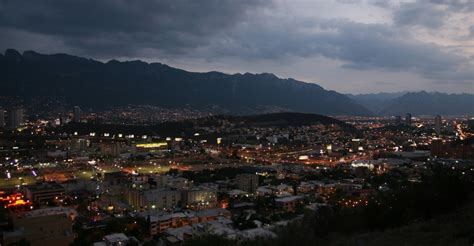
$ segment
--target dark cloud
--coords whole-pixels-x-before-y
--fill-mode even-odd
[[[470,0],[418,0],[423,3],[427,3],[427,2],[440,5],[444,5],[448,7],[450,11],[463,12],[470,12],[474,11],[474,1]]]
[[[443,8],[461,12],[471,11],[473,1],[423,0],[394,6],[386,1],[374,0],[368,1],[380,7],[393,9],[394,24],[367,24],[338,19],[305,18],[301,16],[273,12],[273,3],[263,0],[231,0],[227,1],[209,0],[161,0],[139,1],[117,0],[38,0],[32,1],[0,0],[0,48],[23,47],[53,52],[62,51],[99,58],[134,57],[159,59],[165,57],[180,59],[190,58],[209,59],[235,59],[253,61],[282,61],[290,63],[293,57],[323,57],[343,62],[343,67],[358,70],[370,70],[412,72],[434,81],[445,81],[468,83],[474,81],[472,58],[468,58],[451,53],[440,46],[415,39],[403,27],[411,26],[437,28],[443,25],[444,18],[449,14]],[[337,0],[341,3],[354,4],[360,0]]]
[[[386,0],[368,0],[368,3],[382,8],[389,8],[391,6],[391,2]]]
[[[299,20],[283,20],[261,21],[251,26],[240,26],[238,30],[224,42],[213,44],[220,55],[244,57],[248,59],[282,59],[282,57],[306,57],[319,56],[344,61],[343,67],[362,70],[376,69],[377,70],[414,72],[430,79],[460,81],[474,81],[474,69],[467,58],[443,51],[442,47],[421,42],[411,38],[408,33],[384,24],[366,24],[356,23],[345,20],[320,20],[318,21],[297,19]]]
[[[336,2],[344,4],[356,4],[361,3],[361,0],[336,0]]]
[[[394,13],[394,22],[398,25],[417,25],[426,27],[431,28],[438,28],[443,25],[447,13],[439,8],[435,5],[418,2],[414,2],[401,5],[399,9]]]
[[[470,0],[417,0],[402,2],[395,0],[366,0],[367,3],[381,7],[386,8],[394,8],[395,10],[400,7],[405,8],[407,4],[409,8],[417,5],[421,6],[436,5],[439,7],[446,7],[449,11],[460,12],[469,12],[474,11],[474,1]],[[432,11],[429,9],[433,6],[428,7],[428,11]]]
[[[451,13],[461,12],[462,13],[468,13],[474,11],[474,1],[470,0],[416,0],[418,1],[403,3],[398,6],[396,6],[389,4],[385,5],[385,7],[394,9],[393,18],[395,24],[403,26],[421,26],[434,29],[441,27],[450,16]]]
[[[194,1],[190,0],[183,1],[167,0],[136,1],[120,0],[65,0],[61,1],[47,0],[28,1],[4,0],[0,3],[0,27],[11,29],[16,29],[35,34],[47,35],[61,39],[68,46],[97,54],[121,56],[134,55],[141,50],[152,49],[158,50],[164,53],[182,53],[197,47],[206,45],[210,37],[230,28],[235,24],[253,14],[254,10],[269,4],[259,0],[237,0],[229,1],[207,0]]]
[[[382,81],[376,81],[372,83],[378,86],[384,86],[390,85],[394,85],[398,84],[394,82]]]

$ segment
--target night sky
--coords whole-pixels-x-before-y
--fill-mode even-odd
[[[210,0],[183,1],[179,0],[145,1],[113,0],[36,0],[32,1],[0,0],[0,49],[14,48],[20,51],[33,50],[43,53],[67,53],[103,60],[115,59],[124,60],[137,59],[160,62],[193,71],[251,72],[255,73],[268,72],[281,76],[317,83],[326,88],[345,93],[387,92],[423,90],[459,93],[463,92],[474,93],[474,0],[422,0],[400,1],[378,0],[289,0],[285,1],[235,0],[224,1]]]

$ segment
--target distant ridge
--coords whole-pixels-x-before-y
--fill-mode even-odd
[[[417,92],[408,93],[400,97],[391,100],[380,114],[387,115],[403,114],[409,112],[416,115],[434,115],[438,114],[445,115],[474,115],[474,94],[458,94],[434,93],[430,93],[423,91]]]
[[[128,61],[122,62],[114,60],[105,63],[90,59],[64,54],[46,55],[37,53],[33,51],[26,51],[21,54],[17,50],[8,49],[4,55],[0,55],[0,94],[6,96],[19,96],[25,98],[40,96],[62,96],[70,103],[90,107],[101,107],[132,104],[147,104],[168,107],[178,107],[189,106],[200,109],[205,108],[218,108],[231,113],[262,113],[257,110],[263,107],[270,108],[274,107],[282,111],[291,111],[322,114],[327,115],[370,115],[370,111],[347,97],[334,91],[328,91],[315,84],[302,82],[292,79],[282,79],[268,73],[256,74],[247,73],[230,75],[218,72],[196,73],[175,68],[159,63],[147,63],[140,61]]]
[[[459,94],[452,94],[433,92],[420,91],[418,92],[377,93],[371,94],[347,95],[347,96],[370,110],[375,114],[380,115],[403,115],[406,113],[411,113],[415,115],[435,115],[439,114],[444,115],[474,115],[474,95],[465,93]]]

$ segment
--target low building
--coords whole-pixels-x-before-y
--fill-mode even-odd
[[[180,212],[178,213],[170,213],[159,215],[153,215],[149,216],[150,228],[150,234],[155,235],[164,231],[170,228],[177,228],[198,223],[199,221],[198,217],[196,217],[194,213],[190,212]]]
[[[118,172],[112,172],[104,173],[103,180],[105,182],[109,184],[110,185],[118,185],[125,184],[128,180],[128,179],[125,173],[120,171],[116,171]]]
[[[300,196],[286,196],[288,197],[277,198],[275,199],[275,203],[276,207],[281,209],[287,212],[296,212],[297,205],[302,202],[302,197]]]
[[[197,218],[198,217],[200,223],[210,221],[215,220],[219,217],[223,217],[229,219],[231,218],[231,212],[228,210],[221,208],[216,208],[214,209],[207,209],[199,211],[198,210],[195,214]]]
[[[181,196],[180,192],[176,190],[163,188],[155,189],[143,189],[145,190],[131,188],[126,191],[126,197],[129,204],[131,206],[138,210],[155,209],[171,209],[177,207],[180,200],[181,200]]]
[[[148,218],[150,225],[150,234],[155,235],[159,233],[162,233],[169,229],[175,228],[179,228],[206,222],[214,221],[220,218],[230,220],[231,216],[231,212],[225,209],[217,208],[215,209],[206,209],[195,212],[190,211],[186,211],[174,213],[164,213],[157,215],[149,215]]]
[[[25,187],[25,196],[31,201],[35,203],[39,203],[41,204],[56,200],[61,199],[64,197],[65,191],[64,187],[61,185],[57,183],[53,182],[48,182],[44,183],[41,183],[33,185],[29,185]]]
[[[111,234],[104,236],[104,241],[97,242],[92,245],[95,246],[123,246],[131,244],[135,245],[139,245],[139,241],[134,237],[129,237],[127,236],[123,233],[113,233],[115,234]]]
[[[3,232],[3,244],[8,245],[24,240],[28,241],[31,246],[54,245],[68,245],[72,243],[75,237],[73,231],[71,218],[67,215],[61,212],[62,213],[40,213],[28,214],[22,217],[17,217],[13,218],[13,224],[14,230],[12,231]]]
[[[187,189],[182,190],[181,194],[183,203],[186,207],[196,209],[213,208],[217,206],[217,190],[211,187],[199,186],[200,187],[195,187]]]
[[[78,213],[74,208],[70,207],[52,207],[48,208],[36,209],[25,213],[25,217],[38,217],[42,216],[59,215],[64,215],[70,219],[70,220],[74,221],[75,219],[78,215]]]

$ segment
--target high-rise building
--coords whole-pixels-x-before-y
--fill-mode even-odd
[[[434,126],[436,134],[439,136],[441,132],[441,128],[442,120],[440,115],[437,115],[434,120]]]
[[[81,108],[79,106],[75,106],[73,112],[73,122],[81,122],[82,112]]]
[[[23,122],[23,109],[19,108],[15,108],[8,111],[7,112],[7,127],[10,129],[14,129],[19,127]]]
[[[250,193],[254,193],[257,189],[259,184],[258,181],[258,176],[254,174],[240,174],[236,176],[236,183],[239,190],[245,191]]]
[[[405,124],[409,126],[411,125],[412,121],[412,115],[409,113],[407,113],[405,117]]]
[[[395,116],[395,124],[397,125],[401,125],[402,121],[402,119],[400,115],[396,115],[398,116]]]
[[[4,110],[0,108],[0,128],[5,126],[5,117]]]

